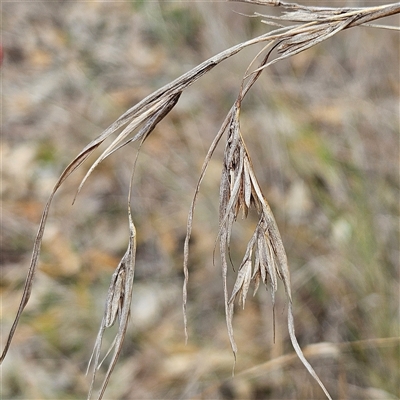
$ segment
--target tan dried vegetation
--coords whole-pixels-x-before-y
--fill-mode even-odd
[[[387,26],[375,25],[371,22],[400,12],[400,3],[364,8],[340,8],[312,7],[278,1],[254,0],[241,0],[253,4],[281,7],[284,11],[279,17],[255,13],[252,17],[256,17],[268,26],[273,26],[273,30],[230,48],[205,61],[178,78],[152,93],[127,111],[78,154],[62,173],[45,206],[34,246],[33,254],[20,305],[0,360],[5,358],[23,311],[29,300],[38,263],[43,236],[50,208],[55,194],[67,178],[109,137],[117,135],[92,165],[79,186],[78,193],[95,168],[109,156],[131,142],[139,142],[139,150],[154,129],[169,113],[177,103],[183,91],[222,62],[248,47],[260,43],[265,43],[265,47],[255,56],[242,80],[238,96],[209,149],[203,165],[189,213],[186,238],[184,244],[184,267],[183,305],[186,337],[187,333],[187,290],[189,275],[189,241],[191,236],[196,199],[207,168],[218,144],[225,135],[226,139],[220,184],[219,202],[219,230],[216,234],[221,260],[227,331],[233,352],[236,360],[237,346],[235,342],[233,325],[234,305],[237,300],[244,308],[250,285],[254,283],[254,294],[261,283],[269,288],[273,304],[279,281],[283,284],[287,296],[288,310],[287,322],[290,339],[298,357],[323,390],[327,398],[331,396],[305,357],[297,341],[294,328],[290,274],[285,248],[275,219],[258,181],[240,124],[240,117],[242,102],[263,71],[270,65],[308,49],[344,30],[362,25],[391,29]],[[105,310],[92,355],[93,372],[88,398],[91,398],[97,372],[105,358],[111,357],[107,371],[96,398],[102,398],[121,351],[129,320],[135,271],[136,233],[131,207],[131,197],[130,193],[127,208],[129,232],[129,245],[111,279],[108,291]],[[258,215],[258,222],[248,243],[238,270],[235,283],[230,294],[227,282],[230,246],[233,226],[242,215],[245,219],[251,208]],[[119,327],[110,349],[102,356],[102,343],[104,331],[116,323]]]

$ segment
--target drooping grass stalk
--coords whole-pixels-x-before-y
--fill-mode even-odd
[[[237,98],[211,145],[204,161],[188,216],[187,231],[184,247],[184,265],[183,304],[185,333],[187,338],[187,319],[186,315],[189,256],[189,245],[197,196],[208,165],[220,140],[226,133],[226,139],[220,188],[219,229],[217,234],[221,258],[227,329],[235,360],[237,351],[232,325],[235,299],[244,306],[250,284],[254,283],[256,292],[261,282],[270,287],[273,304],[279,281],[282,281],[288,301],[288,328],[291,341],[297,355],[330,400],[330,395],[304,356],[295,336],[290,276],[286,253],[275,219],[256,177],[240,125],[240,109],[246,95],[264,70],[272,64],[306,50],[346,29],[358,26],[389,27],[369,24],[371,21],[399,13],[400,3],[396,3],[377,7],[357,8],[308,7],[293,3],[287,3],[276,0],[234,0],[254,4],[283,7],[286,11],[281,16],[253,15],[259,18],[266,18],[262,22],[278,28],[232,47],[212,57],[163,87],[154,92],[128,110],[83,149],[65,169],[56,183],[44,208],[35,241],[21,301],[0,359],[1,363],[7,354],[23,311],[30,297],[33,282],[38,263],[43,236],[50,208],[55,194],[67,178],[111,135],[116,135],[113,141],[92,164],[77,190],[77,194],[96,167],[105,159],[129,143],[140,142],[139,149],[146,139],[175,106],[182,92],[223,61],[252,45],[266,42],[266,46],[254,58],[240,84]],[[128,197],[128,246],[111,279],[103,317],[92,354],[93,372],[88,398],[91,398],[97,371],[102,363],[101,353],[103,336],[106,329],[118,321],[118,331],[110,349],[103,358],[112,352],[110,364],[96,399],[102,398],[120,353],[128,324],[133,288],[136,246],[136,232],[131,211],[131,185]],[[238,270],[235,284],[230,296],[227,283],[228,267],[227,262],[232,228],[240,212],[246,217],[251,208],[255,209],[259,218]],[[265,54],[258,67],[251,71],[253,65],[261,54]],[[277,51],[276,57],[269,60],[273,48]]]

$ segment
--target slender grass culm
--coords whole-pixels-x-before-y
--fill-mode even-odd
[[[274,64],[307,50],[344,30],[361,26],[389,29],[399,29],[391,26],[373,24],[376,20],[400,13],[400,3],[359,8],[312,7],[272,0],[236,0],[240,2],[258,5],[279,7],[284,10],[280,16],[257,13],[250,15],[271,30],[225,50],[210,58],[176,79],[147,96],[124,113],[76,156],[64,170],[54,187],[44,207],[20,304],[1,355],[1,363],[5,359],[24,309],[29,301],[38,264],[43,237],[49,213],[55,194],[69,176],[108,139],[112,138],[111,142],[94,161],[78,187],[77,194],[99,164],[129,143],[138,142],[138,148],[134,162],[126,209],[128,221],[128,245],[125,253],[116,268],[109,285],[104,312],[88,368],[92,370],[88,399],[93,397],[96,374],[104,360],[108,358],[106,372],[95,398],[102,399],[121,352],[129,321],[134,283],[136,252],[136,238],[135,215],[131,207],[135,199],[132,195],[133,177],[139,151],[158,124],[168,115],[178,102],[183,92],[215,67],[244,49],[260,43],[265,46],[254,57],[238,87],[237,97],[210,146],[203,164],[189,211],[184,242],[183,261],[184,280],[183,285],[183,314],[185,335],[188,340],[187,313],[189,270],[189,254],[196,201],[207,169],[219,143],[225,139],[219,195],[219,219],[218,230],[215,234],[219,248],[223,282],[223,292],[227,331],[236,364],[237,346],[235,342],[233,324],[234,308],[236,301],[244,308],[250,285],[254,284],[254,294],[262,282],[269,291],[274,306],[278,286],[281,281],[287,298],[287,324],[290,340],[298,358],[318,384],[328,399],[333,398],[303,353],[295,334],[292,299],[293,295],[286,252],[276,221],[257,177],[246,142],[246,132],[241,129],[240,118],[242,105],[246,97],[265,69]],[[257,215],[257,223],[245,248],[232,290],[228,286],[229,257],[233,227],[238,224],[239,216],[247,217],[250,211]],[[102,355],[102,343],[105,330],[117,324],[117,332],[109,350]]]

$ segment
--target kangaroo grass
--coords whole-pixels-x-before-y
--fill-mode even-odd
[[[222,62],[248,47],[260,43],[267,43],[250,64],[242,80],[238,96],[211,145],[205,158],[189,212],[184,250],[183,308],[185,333],[187,340],[187,293],[189,257],[189,245],[197,196],[208,165],[221,138],[226,133],[226,140],[220,186],[219,229],[217,236],[221,260],[227,329],[235,360],[237,352],[232,323],[236,299],[244,307],[250,284],[254,284],[255,293],[261,282],[270,289],[273,304],[279,281],[282,281],[288,301],[288,327],[290,338],[296,354],[324,392],[327,398],[332,398],[305,357],[295,337],[290,276],[286,253],[274,216],[258,182],[240,125],[241,103],[264,69],[272,64],[306,50],[346,29],[362,25],[390,29],[396,28],[367,23],[400,12],[400,3],[364,8],[344,8],[310,7],[278,1],[256,0],[236,0],[241,2],[269,6],[278,6],[286,10],[279,16],[253,14],[263,23],[276,29],[232,47],[210,58],[168,84],[154,92],[128,110],[83,149],[64,170],[54,187],[44,208],[34,246],[21,301],[0,359],[3,361],[9,349],[22,313],[29,299],[38,262],[45,227],[54,195],[67,178],[111,135],[116,135],[113,141],[98,157],[89,169],[78,188],[77,194],[97,166],[105,159],[130,142],[140,142],[138,152],[146,139],[175,106],[184,90]],[[89,365],[93,362],[93,370],[88,399],[92,397],[96,374],[102,363],[101,359],[102,341],[105,330],[118,322],[118,331],[112,344],[102,360],[111,354],[111,361],[96,398],[102,398],[120,353],[128,324],[133,288],[136,247],[136,231],[130,207],[132,188],[131,180],[128,198],[128,245],[125,253],[112,276],[106,299],[105,309]],[[258,213],[258,222],[250,239],[238,270],[235,284],[230,295],[227,286],[228,265],[227,258],[230,246],[232,227],[241,213],[245,218],[252,207]],[[262,53],[266,53],[256,69],[250,70]],[[278,54],[268,62],[274,49]]]

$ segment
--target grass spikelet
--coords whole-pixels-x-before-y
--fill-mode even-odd
[[[245,300],[252,280],[256,291],[261,280],[265,286],[270,288],[272,301],[274,305],[278,279],[282,280],[288,300],[288,330],[293,347],[304,365],[323,390],[329,400],[330,395],[310,364],[305,358],[295,336],[290,276],[287,258],[281,237],[271,209],[261,190],[251,163],[250,157],[240,130],[239,116],[240,112],[240,105],[243,97],[239,96],[233,112],[229,127],[224,156],[220,187],[220,223],[219,230],[220,246],[227,328],[232,349],[236,361],[237,347],[234,339],[233,326],[234,303],[237,298],[240,305],[245,306]],[[229,249],[232,227],[242,209],[245,217],[252,205],[258,213],[259,219],[254,232],[248,243],[244,256],[239,268],[231,296],[228,296],[227,279],[227,254]]]

